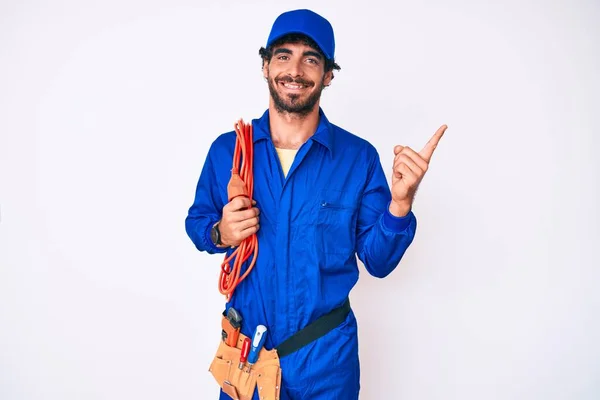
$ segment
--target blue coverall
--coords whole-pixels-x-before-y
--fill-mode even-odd
[[[363,262],[368,272],[377,277],[385,277],[395,269],[415,236],[416,219],[412,211],[405,217],[394,217],[388,210],[391,194],[377,151],[369,142],[329,122],[323,111],[319,109],[320,119],[317,130],[299,150],[287,176],[284,176],[270,133],[268,109],[260,119],[252,120],[254,137],[254,197],[260,210],[259,249],[256,266],[237,288],[226,308],[235,307],[243,317],[242,333],[251,337],[257,324],[264,324],[268,329],[265,347],[271,349],[319,317],[342,304],[357,281],[359,274],[356,256]],[[358,398],[360,380],[356,318],[351,311],[346,320],[338,327],[316,341],[281,359],[282,375],[281,399],[350,400]],[[197,185],[194,202],[185,221],[186,231],[198,250],[213,254],[233,251],[215,247],[210,238],[211,227],[221,218],[222,209],[227,202],[227,185],[230,178],[236,135],[233,131],[219,136],[211,145]],[[215,349],[219,337],[215,333]],[[222,393],[220,399],[230,398]]]

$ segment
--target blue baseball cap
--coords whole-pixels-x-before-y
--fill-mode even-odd
[[[316,42],[327,59],[334,60],[335,44],[334,34],[332,26],[327,19],[312,11],[307,9],[300,9],[286,12],[278,16],[273,25],[267,43],[267,48],[276,40],[288,34],[296,33],[306,35]]]

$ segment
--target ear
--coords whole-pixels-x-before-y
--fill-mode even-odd
[[[264,60],[266,61],[263,61],[263,65],[262,69],[264,78],[267,79],[268,79],[268,74],[269,70],[268,65],[269,67],[268,61]]]
[[[331,82],[333,78],[333,72],[332,70],[327,72],[326,71],[323,82],[325,86],[330,86]]]

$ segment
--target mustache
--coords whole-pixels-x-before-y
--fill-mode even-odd
[[[303,85],[309,87],[314,86],[314,82],[305,79],[300,77],[294,78],[290,76],[283,76],[285,77],[276,78],[276,82],[280,83],[294,83]]]

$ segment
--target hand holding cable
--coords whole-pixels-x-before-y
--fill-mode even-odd
[[[235,125],[236,138],[231,175],[227,188],[229,203],[224,207],[222,219],[227,218],[225,229],[225,243],[237,247],[230,255],[226,256],[221,266],[219,281],[219,292],[226,296],[227,302],[230,300],[238,284],[243,281],[253,268],[256,262],[258,251],[258,242],[256,233],[259,229],[258,216],[258,209],[252,207],[255,203],[253,199],[253,155],[253,137],[252,124],[246,124],[240,119]],[[241,274],[242,266],[252,255],[252,259],[243,275]]]
[[[226,205],[223,209],[222,219],[219,223],[219,228],[221,235],[221,240],[224,245],[228,247],[238,247],[244,240],[257,232],[259,228],[259,209],[251,206],[256,202],[251,202],[249,198],[245,197],[236,197]]]

